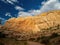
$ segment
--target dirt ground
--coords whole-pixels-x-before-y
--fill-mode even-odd
[[[28,43],[27,41],[28,45],[45,45],[37,42],[28,41]]]

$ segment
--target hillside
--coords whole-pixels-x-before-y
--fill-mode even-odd
[[[47,28],[55,26],[59,24],[60,26],[60,10],[55,10],[57,11],[50,11],[45,13],[39,14],[41,15],[34,16],[24,17],[12,18],[6,21],[7,22],[3,25],[6,27],[10,30],[19,31],[23,30],[26,31],[31,31],[35,32],[39,31],[44,28],[46,29]]]
[[[58,34],[60,36],[60,10],[53,10],[53,11],[46,12],[35,16],[28,16],[28,17],[18,17],[18,18],[11,18],[6,21],[6,23],[3,26],[0,26],[0,32],[2,32],[3,34],[5,34],[5,37],[7,37],[7,40],[8,38],[13,38],[21,41],[21,40],[27,40],[29,44],[30,43],[30,45],[36,45],[34,44],[34,41],[36,41],[35,43],[38,45],[38,44],[41,45],[41,44],[39,44],[40,42],[39,41],[41,40],[42,41],[41,39],[43,39],[43,41],[46,41],[48,39],[52,38],[54,36],[53,34],[55,34],[55,33]],[[56,41],[56,40],[60,40],[60,37],[55,40]],[[29,42],[29,41],[33,41],[33,42]],[[43,37],[43,36],[46,36],[46,37]],[[4,39],[3,39],[3,42],[4,42]],[[39,42],[39,43],[36,43],[36,42]],[[42,36],[43,38],[41,38]],[[2,41],[2,39],[0,39]],[[6,43],[7,41],[5,41]],[[48,45],[50,45],[50,43]],[[51,39],[50,42],[51,42]],[[48,43],[48,40],[47,43]],[[54,38],[53,38],[54,39]],[[5,39],[6,40],[6,39]],[[53,40],[54,41],[54,40]],[[17,45],[17,44],[16,45]]]

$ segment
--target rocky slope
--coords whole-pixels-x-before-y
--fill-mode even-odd
[[[6,21],[7,22],[3,25],[6,27],[10,30],[19,31],[23,30],[26,31],[33,31],[34,33],[41,30],[42,29],[47,29],[47,28],[55,26],[59,24],[60,26],[60,10],[55,10],[57,11],[48,11],[50,12],[40,14],[40,15],[28,17],[24,17],[12,18]]]
[[[38,37],[42,36],[40,35],[47,36],[47,35],[50,36],[54,33],[58,33],[60,36],[60,10],[53,10],[55,11],[51,11],[43,13],[39,15],[35,16],[24,17],[12,18],[6,21],[6,23],[2,26],[0,28],[0,33],[2,31],[3,34],[9,34],[6,36],[12,38],[10,37],[14,38],[17,38],[19,40],[28,40],[32,39],[33,41],[32,37],[33,38],[36,40],[38,39]],[[59,39],[60,39],[60,38],[59,37]]]

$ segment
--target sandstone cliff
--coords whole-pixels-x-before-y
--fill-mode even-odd
[[[2,42],[6,44],[8,43],[9,44],[14,45],[10,43],[14,42],[14,41],[12,41],[12,39],[16,39],[21,41],[21,40],[28,40],[28,45],[30,43],[30,45],[35,45],[35,44],[38,45],[39,44],[39,45],[42,45],[40,43],[45,41],[45,44],[47,44],[47,45],[55,45],[56,42],[58,42],[58,40],[60,40],[60,10],[49,11],[49,12],[46,12],[35,16],[28,16],[28,17],[18,17],[18,18],[11,18],[6,21],[6,23],[3,26],[0,26],[0,33],[2,33],[2,34],[0,34],[0,37],[2,37],[3,34],[3,37],[7,37],[3,39],[0,39],[1,41],[0,42]],[[53,37],[53,36],[55,36],[55,34],[58,34],[57,38]],[[31,43],[29,41],[36,41],[36,42],[31,42]],[[7,41],[7,39],[10,41]],[[35,43],[38,42],[38,44]],[[23,44],[23,45],[25,45],[25,44]],[[6,39],[6,38],[8,38]],[[52,39],[52,38],[54,38]],[[50,40],[48,41],[48,40]],[[60,44],[60,42],[59,43]],[[17,45],[17,43],[16,44]],[[20,45],[20,43],[19,44]],[[10,39],[9,39],[10,38]],[[11,39],[12,38],[12,39]],[[10,39],[11,39],[11,40]],[[15,40],[16,41],[16,40]],[[52,40],[52,41],[51,41]],[[11,41],[11,42],[10,42]],[[17,41],[18,42],[18,41]],[[55,41],[55,42],[54,41]],[[24,43],[24,42],[23,42]],[[54,43],[53,43],[54,42]],[[15,43],[14,43],[15,44]],[[22,45],[22,44],[21,44]]]
[[[34,33],[41,30],[42,29],[46,29],[50,27],[57,26],[59,24],[60,26],[60,10],[54,10],[56,11],[51,11],[44,13],[41,14],[36,16],[24,17],[12,18],[6,21],[7,22],[3,25],[10,30],[19,31],[29,31],[27,32],[31,31],[35,32]]]

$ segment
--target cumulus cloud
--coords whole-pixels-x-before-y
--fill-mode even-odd
[[[8,12],[4,15],[7,16],[12,17],[12,15]]]
[[[2,0],[3,2],[12,4],[17,3],[18,3],[18,0]]]
[[[40,10],[41,12],[39,13],[45,12],[51,10],[56,10],[60,9],[60,4],[59,0],[48,0],[42,7]]]
[[[50,10],[59,10],[60,8],[60,4],[59,0],[47,0],[47,2],[44,1],[40,4],[42,4],[42,7],[40,9],[36,10],[29,10],[28,12],[24,12],[23,10],[23,12],[19,11],[18,16],[19,18],[20,14],[22,16],[26,16],[30,15],[28,16],[32,15],[36,15],[41,13],[46,12]]]

